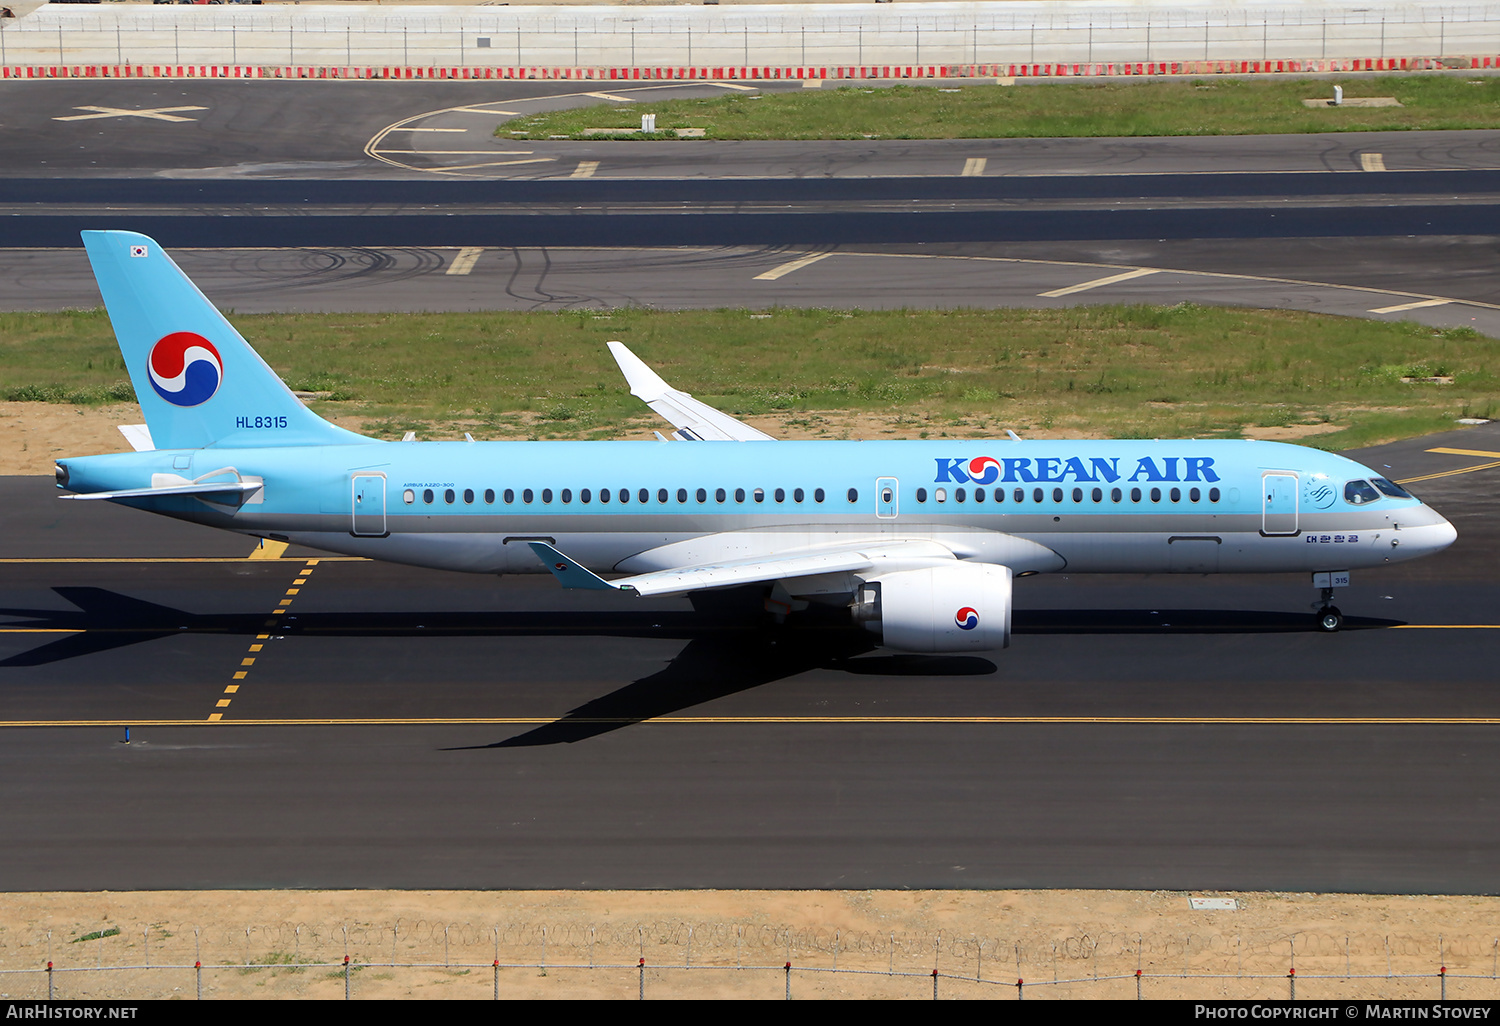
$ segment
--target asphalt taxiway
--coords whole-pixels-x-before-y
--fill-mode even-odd
[[[246,540],[99,504],[58,502],[45,479],[0,480],[0,782],[7,800],[0,875],[13,890],[215,887],[1086,887],[1493,892],[1500,833],[1493,811],[1500,754],[1495,563],[1500,430],[1489,426],[1358,455],[1411,486],[1458,525],[1459,543],[1437,558],[1355,576],[1339,635],[1312,630],[1313,590],[1299,577],[1040,577],[1019,582],[1013,647],[985,657],[911,657],[870,650],[861,634],[826,625],[771,632],[733,607],[563,594],[550,580],[468,577],[292,552],[261,560]],[[515,143],[490,135],[497,109],[565,103],[553,85],[172,82],[5,84],[0,181],[0,303],[7,310],[98,305],[74,234],[53,248],[23,249],[22,232],[135,226],[155,231],[214,300],[237,309],[533,308],[618,305],[973,305],[1101,301],[1232,302],[1472,325],[1495,335],[1493,133],[1221,140],[912,145],[874,141],[816,149]],[[633,232],[671,215],[719,233],[658,249]],[[474,145],[396,145],[396,124],[477,135]],[[541,233],[584,224],[593,235],[495,238],[497,217],[529,217]],[[483,196],[428,209],[445,186],[525,193],[530,206]],[[699,177],[697,200],[654,194],[653,175]],[[870,236],[804,243],[815,214]],[[333,236],[396,223],[429,233],[420,239]],[[756,216],[766,238],[728,235]]]
[[[1028,140],[843,140],[797,143],[512,140],[494,129],[530,112],[591,103],[617,121],[636,100],[743,92],[745,87],[699,83],[596,88],[565,83],[112,81],[5,82],[0,172],[0,309],[91,307],[99,302],[76,238],[80,229],[125,228],[147,232],[169,247],[214,299],[240,310],[395,310],[652,306],[1042,306],[1097,302],[1204,303],[1293,308],[1500,331],[1493,261],[1500,230],[1500,132],[1385,132],[1294,136]]]
[[[1332,636],[1311,629],[1312,591],[1301,577],[1039,577],[1019,582],[1013,647],[984,656],[920,657],[870,650],[859,633],[828,625],[770,631],[737,608],[563,593],[546,579],[468,577],[290,551],[275,559],[250,559],[251,541],[100,504],[58,502],[44,479],[5,479],[0,543],[0,773],[8,808],[0,871],[13,889],[205,887],[1082,887],[1491,892],[1500,831],[1492,814],[1500,757],[1500,697],[1495,690],[1500,428],[1493,425],[1354,454],[1403,480],[1458,525],[1459,543],[1433,559],[1360,574],[1340,601],[1349,629]]]

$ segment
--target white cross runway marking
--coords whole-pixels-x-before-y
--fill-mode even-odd
[[[94,112],[86,114],[54,117],[53,120],[70,121],[122,117],[139,117],[170,122],[191,122],[197,119],[178,116],[173,112],[208,110],[201,106],[182,106],[150,109],[130,110],[105,106],[85,105],[73,109]]]

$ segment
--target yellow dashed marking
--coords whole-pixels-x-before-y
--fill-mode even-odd
[[[294,596],[299,593],[299,586],[305,584],[313,567],[318,563],[317,559],[305,560],[304,568],[299,571],[293,586],[284,593],[288,596],[279,602],[279,607],[270,614],[273,618],[283,612],[285,607],[291,604]],[[264,648],[263,642],[270,639],[268,632],[255,635],[255,641],[248,646],[248,653],[260,653]],[[247,655],[241,659],[241,667],[252,667],[257,657],[253,655]],[[246,680],[249,671],[243,669],[233,673],[233,680],[237,681]],[[224,693],[231,695],[238,693],[240,684],[231,684],[226,686]],[[230,706],[230,699],[222,698],[215,703],[219,709]],[[272,619],[265,622],[265,627],[272,628],[277,626],[276,620]],[[209,721],[217,721],[221,719],[221,713],[210,714]]]
[[[208,721],[211,722],[216,722],[222,720],[222,713],[216,713],[209,714]]]

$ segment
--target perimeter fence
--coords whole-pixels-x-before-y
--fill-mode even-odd
[[[220,6],[48,5],[24,18],[0,22],[0,65],[243,65],[323,67],[790,67],[963,65],[1118,64],[1163,62],[1439,58],[1500,51],[1500,5],[1414,2],[1356,8],[1314,4],[1283,6],[1000,4],[950,3],[864,8],[845,5],[645,8],[489,7],[432,9]]]
[[[1345,936],[1314,932],[1209,933],[1173,936],[1100,932],[1053,939],[797,928],[739,923],[638,922],[474,924],[400,920],[389,925],[286,923],[226,930],[167,924],[107,929],[67,940],[46,934],[21,942],[11,934],[0,947],[0,997],[16,1000],[279,998],[361,999],[409,996],[458,999],[568,997],[633,998],[704,997],[761,998],[1006,999],[1495,1000],[1500,997],[1500,937],[1423,935]]]

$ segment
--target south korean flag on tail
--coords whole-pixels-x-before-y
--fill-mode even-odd
[[[144,245],[132,245],[130,248],[130,256],[134,258],[143,258],[148,256],[148,247]]]

